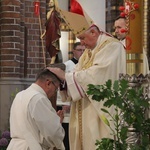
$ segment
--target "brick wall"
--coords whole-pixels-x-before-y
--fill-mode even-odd
[[[39,17],[34,15],[34,8],[33,1],[29,0],[1,0],[0,5],[0,60],[0,67],[1,65],[0,73],[0,77],[3,78],[7,77],[24,78],[35,78],[35,75],[38,69],[44,66],[42,47],[41,41],[40,38],[40,33]],[[42,31],[43,33],[45,27],[44,25],[46,17],[46,1],[44,0],[40,0],[41,7],[40,8],[41,14],[40,12],[41,18]]]
[[[40,32],[39,19],[38,17],[34,15],[34,8],[33,4],[34,0],[0,0],[0,131],[7,130],[9,126],[9,116],[10,108],[13,98],[12,100],[11,94],[14,93],[16,88],[20,91],[27,88],[30,84],[34,82],[37,70],[42,67],[44,67],[44,63],[42,47],[40,36]],[[40,0],[41,5],[40,9],[41,13],[40,12],[41,20],[42,32],[44,32],[45,26],[47,5],[45,0]],[[47,62],[49,64],[49,56],[46,52]]]

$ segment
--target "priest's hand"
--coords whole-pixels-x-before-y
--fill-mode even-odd
[[[51,67],[47,67],[47,69],[48,69],[52,72],[57,75],[57,77],[61,79],[61,80],[65,80],[65,73],[62,69],[58,68]]]

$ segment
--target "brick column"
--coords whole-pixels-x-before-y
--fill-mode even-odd
[[[0,54],[1,66],[0,74],[1,78],[6,77],[19,77],[21,76],[20,67],[21,58],[20,57],[21,52],[20,49],[20,0],[12,0],[14,1],[6,0],[1,0],[1,33],[0,31],[1,39],[1,50]]]
[[[34,15],[34,6],[33,4],[34,0],[0,0],[0,130],[8,129],[9,111],[12,101],[13,100],[11,96],[14,92],[16,88],[20,91],[27,88],[30,84],[34,82],[36,74],[40,67],[44,67],[42,50],[41,46],[40,33],[39,18]],[[40,0],[41,5],[40,9],[41,19],[41,23],[44,32],[44,25],[46,18],[46,0]]]

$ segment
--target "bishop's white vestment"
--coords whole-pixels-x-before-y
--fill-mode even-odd
[[[71,110],[70,125],[69,123],[70,129],[70,150],[95,150],[96,148],[95,144],[97,139],[98,140],[104,137],[111,137],[111,132],[107,125],[101,120],[101,116],[103,113],[109,121],[109,116],[106,116],[106,114],[101,111],[101,108],[104,107],[102,103],[94,101],[90,97],[86,95],[87,87],[88,84],[92,84],[97,85],[104,84],[109,78],[113,81],[119,79],[119,73],[126,73],[126,53],[123,45],[117,40],[105,34],[99,36],[96,47],[92,50],[85,50],[85,51],[80,58],[78,63],[73,73],[65,73],[65,77],[67,84],[67,92],[61,90],[61,93],[63,100],[66,100],[66,96],[69,97],[69,94],[72,100]],[[113,114],[114,110],[113,108],[110,108],[109,112]]]

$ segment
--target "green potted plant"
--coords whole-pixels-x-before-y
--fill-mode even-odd
[[[106,113],[110,115],[111,119],[112,120],[108,120],[105,116],[103,116],[103,120],[110,128],[114,137],[114,139],[112,139],[104,138],[99,141],[99,140],[96,141],[97,149],[95,150],[149,150],[150,148],[150,119],[146,115],[147,111],[149,108],[150,104],[148,95],[144,93],[145,88],[142,86],[134,86],[135,84],[130,85],[129,81],[128,81],[124,79],[119,79],[121,80],[116,80],[113,84],[111,80],[109,80],[103,85],[91,85],[93,84],[88,85],[88,89],[87,94],[92,97],[92,99],[97,101],[99,102],[103,101],[104,102],[104,106],[101,110]],[[109,114],[111,113],[106,109],[112,106],[116,107],[115,108],[115,115]],[[114,121],[113,122],[115,129],[112,129],[110,125],[110,121]]]

